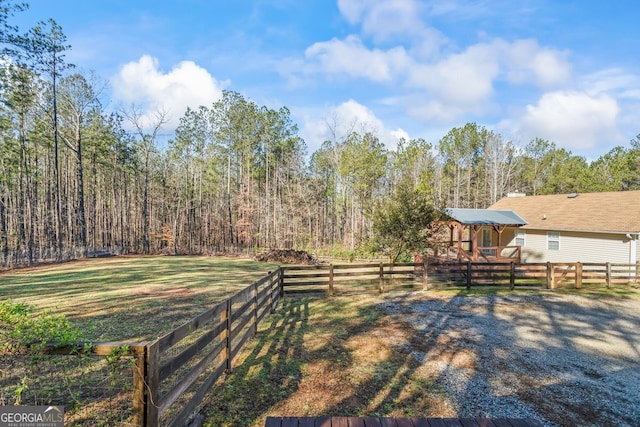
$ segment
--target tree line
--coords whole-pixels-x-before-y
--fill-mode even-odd
[[[0,263],[7,266],[91,256],[101,253],[167,253],[204,254],[249,251],[265,248],[331,249],[344,252],[381,250],[373,245],[378,231],[395,227],[392,206],[408,206],[403,200],[425,199],[430,206],[486,208],[510,191],[542,194],[640,189],[640,136],[591,162],[538,137],[522,148],[491,130],[471,122],[452,129],[434,145],[422,139],[400,140],[394,149],[385,148],[374,131],[353,122],[350,130],[326,141],[318,150],[310,154],[287,107],[276,109],[258,105],[237,92],[224,91],[221,99],[185,112],[172,138],[165,144],[158,141],[167,121],[166,112],[156,111],[151,124],[144,122],[142,112],[134,106],[118,112],[106,111],[101,101],[106,83],[92,73],[80,73],[64,59],[69,48],[64,33],[54,20],[43,21],[23,34],[10,23],[13,15],[24,11],[26,4],[0,0],[1,83],[0,88]]]

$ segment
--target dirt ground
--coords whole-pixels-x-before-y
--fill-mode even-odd
[[[520,417],[538,419],[546,425],[578,426],[639,426],[640,419],[640,300],[547,294],[525,295],[521,294],[474,297],[440,297],[414,293],[395,297],[378,305],[382,310],[404,324],[407,340],[397,343],[437,379],[458,416]]]

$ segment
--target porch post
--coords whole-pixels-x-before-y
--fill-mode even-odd
[[[471,226],[470,231],[472,231],[471,241],[470,246],[471,244],[472,260],[473,262],[477,262],[479,249],[478,248],[478,233],[480,229],[480,226],[475,225]]]
[[[501,252],[502,254],[501,248],[502,244],[501,241],[501,237],[502,233],[504,230],[505,226],[503,225],[493,226],[494,229],[497,233],[497,245],[496,258],[499,260],[501,257]]]
[[[457,260],[460,261],[462,257],[462,237],[463,233],[462,226],[460,223],[456,223],[455,226],[457,233]]]
[[[637,265],[638,260],[636,259],[637,247],[637,236],[632,236],[629,242],[629,265],[630,263],[629,271],[630,269],[629,283],[637,282],[638,278],[637,276],[638,272]],[[635,269],[635,274],[633,274],[633,265],[636,264]]]
[[[454,230],[455,224],[454,224],[450,222],[449,224],[450,234],[449,244],[449,248],[453,247],[454,239]]]

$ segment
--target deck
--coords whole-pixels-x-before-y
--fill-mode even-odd
[[[356,417],[267,417],[264,427],[545,427],[539,421],[530,419],[484,418],[392,418],[366,417],[362,418]]]

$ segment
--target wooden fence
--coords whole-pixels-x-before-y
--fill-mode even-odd
[[[467,263],[350,264],[303,266],[283,266],[234,295],[210,308],[179,327],[153,341],[136,344],[106,343],[93,345],[88,351],[95,355],[106,356],[125,345],[134,359],[133,380],[133,425],[142,427],[177,426],[185,424],[197,413],[198,407],[207,392],[223,374],[232,370],[233,359],[256,332],[258,324],[268,313],[273,312],[281,297],[286,294],[323,293],[330,295],[368,292],[384,292],[391,289],[422,288],[456,286],[490,286],[549,288],[600,286],[608,287],[640,283],[640,264],[582,263]],[[70,354],[79,350],[76,345],[73,349],[52,349],[55,354]]]
[[[462,286],[469,288],[473,286],[505,286],[511,289],[527,287],[553,289],[570,287],[581,288],[585,286],[604,286],[608,288],[614,286],[640,283],[640,264],[585,263],[477,263],[437,262],[439,263],[415,263],[393,264],[386,263],[368,264],[347,264],[307,266],[281,266],[284,294],[302,294],[312,292],[325,292],[329,295],[367,291],[375,291],[382,292],[388,289],[395,288]]]
[[[81,348],[95,355],[106,356],[121,348],[127,348],[134,360],[133,375],[133,408],[132,425],[141,427],[182,426],[193,417],[205,394],[222,375],[231,371],[233,360],[250,338],[256,333],[258,325],[265,316],[274,311],[282,295],[282,269],[278,269],[239,292],[205,311],[177,328],[153,341],[135,344],[119,343],[103,343],[94,345],[88,350],[86,346],[78,345],[67,348],[54,348],[49,353],[62,354],[75,354]]]
[[[181,425],[192,416],[206,393],[224,372],[231,372],[233,360],[244,345],[256,332],[259,322],[269,313],[275,309],[281,294],[281,274],[279,269],[165,335],[146,345],[143,361],[138,359],[140,366],[134,379],[134,390],[145,390],[144,394],[138,392],[138,398],[134,398],[134,413],[138,420],[135,425],[158,426],[162,417],[162,425],[171,426]],[[199,380],[199,384],[187,399],[181,399],[186,391]],[[178,409],[170,413],[169,409],[180,400],[184,400]],[[139,423],[141,416],[145,420]]]

